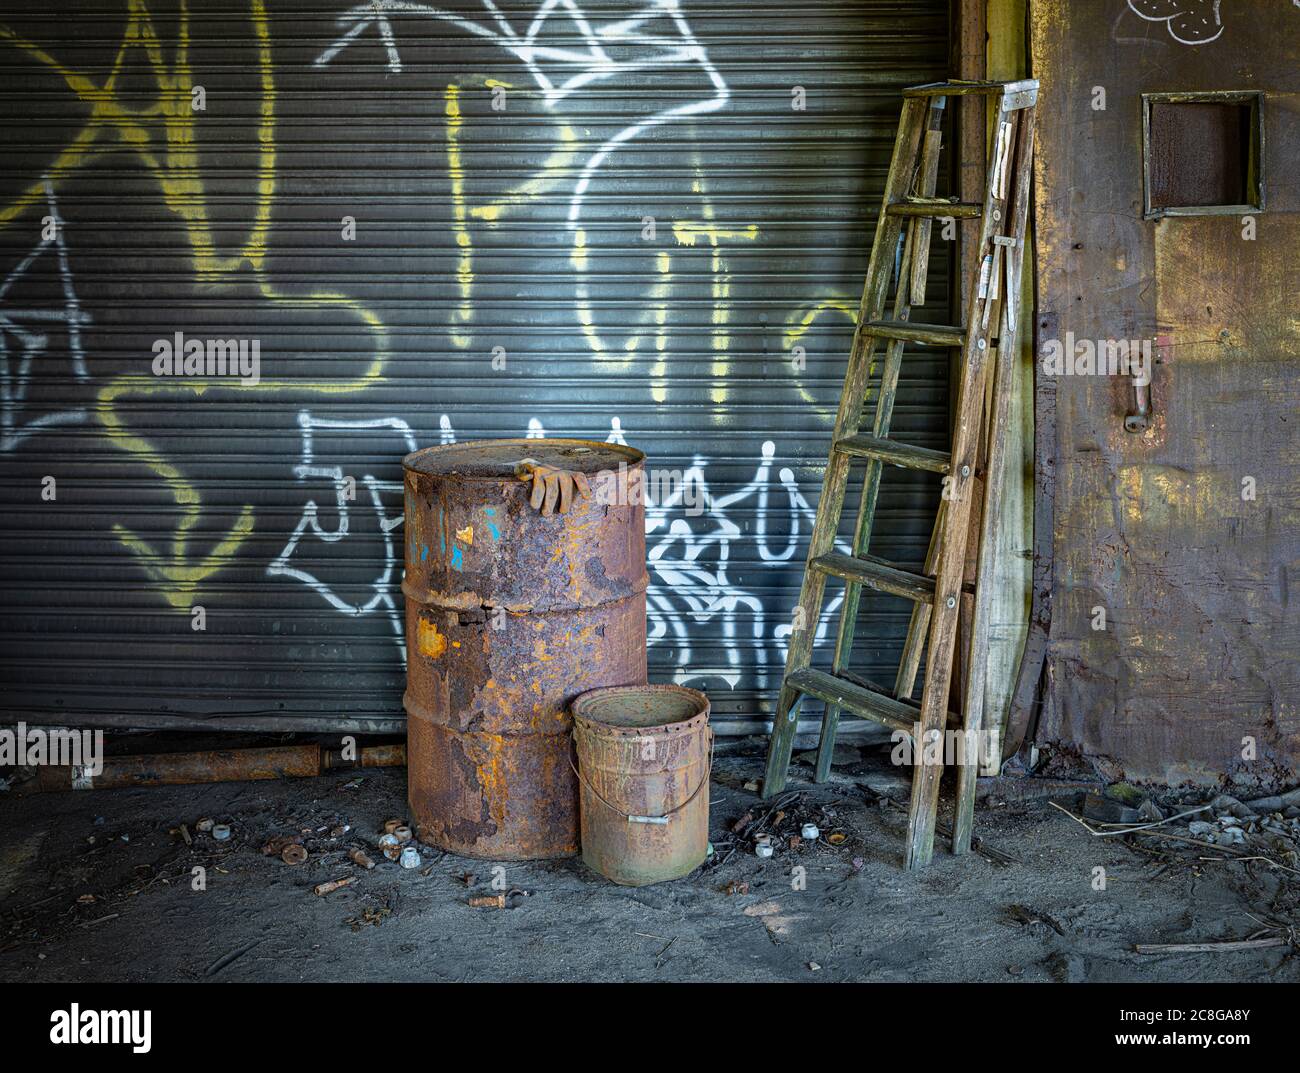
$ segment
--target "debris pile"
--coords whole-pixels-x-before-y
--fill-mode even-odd
[[[363,926],[379,926],[392,915],[392,910],[388,907],[383,905],[374,907],[365,907],[360,915],[346,918],[343,921],[355,932],[359,932]]]
[[[1122,783],[1101,794],[1088,794],[1081,817],[1054,800],[1049,803],[1072,818],[1096,838],[1118,837],[1129,849],[1150,859],[1163,872],[1172,867],[1187,867],[1197,874],[1209,867],[1226,864],[1238,866],[1228,878],[1241,895],[1257,912],[1245,914],[1262,927],[1240,940],[1173,944],[1137,944],[1139,953],[1203,952],[1276,946],[1300,946],[1300,789],[1244,802],[1224,793],[1201,805],[1178,804],[1164,807],[1149,796],[1134,802],[1141,793]],[[1117,801],[1136,816],[1116,821],[1096,818]]]
[[[1273,864],[1289,868],[1300,876],[1300,789],[1281,795],[1273,795],[1244,803],[1228,795],[1220,795],[1208,804],[1208,815],[1188,822],[1188,834],[1227,847],[1250,847],[1253,852],[1264,854]]]
[[[63,930],[92,926],[121,916],[115,909],[153,887],[183,883],[200,890],[217,875],[258,874],[268,867],[295,870],[302,890],[322,899],[351,887],[339,897],[354,913],[344,922],[355,929],[377,925],[396,913],[398,884],[391,883],[383,895],[383,879],[394,879],[392,869],[415,870],[426,879],[446,854],[420,843],[406,819],[388,819],[369,834],[335,810],[312,805],[271,813],[255,808],[249,815],[185,815],[143,832],[108,831],[104,816],[95,816],[94,827],[68,865],[68,890],[57,890],[26,905],[8,909],[0,921],[0,952],[42,942]],[[126,870],[105,864],[113,849],[128,844],[153,857]],[[87,891],[87,863],[91,858],[103,873],[119,877]]]
[[[1232,851],[1230,856],[1260,861],[1300,877],[1300,789],[1245,802],[1224,793],[1201,805],[1163,807],[1150,797],[1142,797],[1137,809],[1123,802],[1133,799],[1134,788],[1121,783],[1102,793],[1088,793],[1081,818],[1054,801],[1052,805],[1068,813],[1096,837],[1139,835],[1212,849]]]
[[[831,806],[809,804],[807,791],[795,791],[781,796],[763,808],[750,809],[730,824],[730,837],[715,844],[714,861],[720,865],[725,863],[740,849],[763,859],[800,852],[816,845],[842,847],[856,838],[840,821],[836,810]]]

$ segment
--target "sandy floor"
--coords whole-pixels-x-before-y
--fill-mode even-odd
[[[898,869],[904,814],[881,804],[853,773],[821,787],[795,777],[789,789],[807,791],[790,809],[823,817],[823,832],[845,838],[782,851],[765,862],[741,845],[732,854],[730,826],[747,811],[767,809],[743,784],[761,772],[760,755],[720,758],[711,793],[716,861],[679,882],[638,889],[614,887],[575,860],[504,865],[508,886],[528,891],[505,910],[469,908],[470,895],[491,892],[492,864],[427,851],[422,868],[405,872],[372,850],[382,820],[404,814],[405,771],[369,772],[359,784],[347,773],[301,781],[0,797],[0,980],[302,980],[1119,981],[1300,980],[1300,961],[1283,948],[1212,954],[1138,955],[1133,944],[1244,938],[1277,897],[1272,878],[1237,862],[1161,861],[1109,839],[1096,839],[1043,800],[985,800],[976,819],[984,844],[1017,859],[1000,867],[975,854],[956,859],[942,849],[927,872],[907,875]],[[311,858],[296,868],[261,853],[267,839],[307,829]],[[226,844],[201,834],[187,847],[177,829],[206,816],[233,826]],[[380,866],[363,874],[345,856],[351,844],[369,845]],[[312,895],[313,884],[354,873],[358,882],[325,898]],[[206,868],[206,890],[191,890],[193,867]],[[890,772],[864,781],[888,789]],[[1105,869],[1105,890],[1093,889],[1098,867]],[[337,839],[329,831],[345,823],[353,830]]]

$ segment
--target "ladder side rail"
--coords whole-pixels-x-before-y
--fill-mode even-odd
[[[826,576],[806,565],[833,548],[846,489],[851,457],[835,449],[835,441],[857,433],[876,340],[864,327],[869,321],[879,318],[885,302],[902,220],[887,213],[887,205],[905,195],[917,158],[923,122],[929,106],[923,97],[904,101],[880,209],[847,370],[832,436],[827,468],[813,526],[798,605],[799,620],[790,634],[783,683],[774,716],[762,794],[767,798],[784,787],[797,720],[797,695],[786,681],[792,673],[808,666],[818,626]]]
[[[906,870],[925,866],[932,857],[942,763],[930,762],[930,752],[937,744],[941,761],[965,558],[967,532],[973,496],[976,451],[980,438],[986,379],[989,367],[989,328],[981,322],[986,296],[981,298],[978,287],[971,287],[967,307],[967,338],[963,352],[951,451],[952,473],[937,563],[935,599],[931,616],[920,718],[913,749],[913,780],[904,863]],[[1001,95],[995,96],[998,120],[994,128],[994,151],[990,157],[978,249],[978,263],[982,266],[993,249],[993,235],[1004,233],[1003,199],[997,195],[998,141],[1004,123],[1018,124],[1018,114],[1004,115]]]
[[[1007,461],[1005,443],[1018,350],[1020,319],[1012,305],[1020,300],[1011,287],[1012,280],[1022,280],[1035,128],[1035,106],[1023,109],[1017,134],[1015,188],[1008,231],[1018,244],[1008,251],[1006,298],[1000,311],[999,342],[994,375],[992,411],[989,421],[983,510],[976,573],[976,590],[972,611],[967,679],[962,708],[963,732],[959,745],[957,804],[953,825],[952,852],[959,855],[970,849],[973,826],[976,781],[982,758],[977,750],[984,730],[984,708],[994,568],[997,554],[996,519],[1001,509]]]

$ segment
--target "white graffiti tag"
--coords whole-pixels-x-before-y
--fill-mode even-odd
[[[519,58],[541,91],[545,106],[550,110],[581,90],[632,73],[655,68],[689,66],[699,68],[712,87],[712,94],[659,110],[628,125],[604,141],[586,159],[573,186],[568,212],[568,228],[576,231],[581,215],[583,202],[596,172],[619,147],[651,128],[724,108],[730,96],[728,87],[691,30],[676,0],[654,0],[630,17],[606,21],[590,20],[575,0],[544,0],[522,34],[515,29],[492,0],[482,0],[489,21],[483,24],[444,9],[407,0],[373,0],[345,11],[336,21],[347,30],[315,59],[316,66],[325,66],[373,25],[384,47],[390,72],[401,73],[402,63],[390,16],[424,17],[449,22],[474,35],[488,39]],[[579,46],[543,43],[552,34],[578,38]]]
[[[318,433],[350,433],[354,437],[382,430],[399,439],[406,453],[417,449],[416,438],[406,421],[393,417],[364,420],[335,420],[316,418],[306,409],[298,414],[302,442],[301,463],[294,467],[295,477],[300,481],[325,481],[332,487],[337,522],[333,528],[321,524],[320,511],[315,500],[308,500],[295,529],[280,554],[267,568],[267,575],[291,577],[306,584],[338,611],[351,617],[380,613],[389,618],[397,647],[405,660],[404,627],[402,613],[396,596],[401,574],[393,533],[403,522],[402,481],[383,481],[366,472],[358,477],[369,502],[361,507],[368,527],[358,534],[351,516],[357,512],[358,478],[345,473],[343,467],[320,464]],[[369,596],[362,600],[350,598],[312,572],[290,562],[295,555],[306,556],[306,551],[299,552],[300,543],[308,533],[329,545],[345,541],[351,534],[365,540],[379,535],[384,550],[381,572],[368,584]],[[397,500],[395,511],[384,504],[385,494]],[[339,455],[355,456],[356,452],[345,448]],[[443,424],[444,443],[451,427]]]
[[[1166,23],[1170,35],[1178,42],[1189,45],[1203,45],[1215,40],[1224,32],[1220,14],[1220,0],[1128,0],[1128,6],[1136,14],[1145,20]]]
[[[66,338],[66,349],[75,381],[89,381],[80,330],[91,319],[81,308],[73,286],[64,237],[64,222],[60,216],[52,185],[47,181],[44,185],[48,208],[41,239],[0,283],[0,451],[10,451],[29,436],[42,429],[81,422],[87,416],[84,408],[49,412],[26,421],[20,420],[28,405],[35,359],[44,357],[51,349],[50,325],[62,325]],[[29,272],[39,258],[50,251],[56,260],[61,296],[56,302],[44,304],[20,301],[10,291]]]
[[[791,626],[781,615],[769,635],[767,613],[758,593],[736,585],[728,575],[732,549],[742,544],[744,531],[727,513],[744,504],[752,504],[756,544],[761,562],[773,567],[789,562],[796,553],[802,523],[811,526],[816,514],[799,490],[792,471],[784,467],[778,474],[784,505],[773,510],[771,473],[776,444],[765,440],[755,476],[737,491],[716,498],[710,493],[704,471],[707,462],[698,455],[678,487],[660,503],[646,506],[646,527],[649,544],[648,558],[653,580],[647,591],[648,644],[672,639],[676,644],[674,681],[681,685],[720,677],[734,690],[746,670],[745,649],[752,649],[756,687],[767,688],[768,645],[783,664]],[[688,622],[719,623],[727,667],[710,668],[694,665]],[[781,515],[786,526],[785,546],[776,552],[768,546],[768,531],[774,515]],[[817,638],[822,641],[844,595],[839,593],[826,605],[817,625]],[[704,512],[697,516],[682,510],[684,501],[704,504]],[[747,631],[753,646],[736,644],[740,628]],[[837,541],[838,549],[847,552],[849,546]]]
[[[652,578],[647,590],[647,643],[672,646],[673,680],[679,684],[726,685],[733,689],[752,674],[755,689],[769,689],[768,670],[781,668],[792,627],[785,611],[773,614],[764,605],[761,589],[743,587],[732,575],[736,552],[751,543],[757,554],[751,562],[757,570],[794,570],[804,532],[815,522],[815,511],[799,489],[792,469],[783,466],[773,478],[776,445],[765,440],[753,478],[729,495],[713,496],[705,472],[710,462],[698,454],[660,502],[646,502],[647,559]],[[285,546],[266,573],[301,580],[340,613],[357,617],[380,613],[388,618],[401,657],[406,658],[399,596],[401,548],[393,533],[403,523],[401,482],[380,480],[368,472],[350,478],[344,465],[332,465],[322,459],[321,437],[330,433],[332,453],[343,459],[358,457],[357,437],[397,437],[405,451],[416,450],[416,438],[408,423],[394,416],[351,421],[321,419],[304,410],[298,414],[303,453],[294,473],[299,481],[323,481],[332,493],[337,522],[327,525],[315,500],[309,500]],[[322,579],[329,566],[313,561],[310,571],[298,561],[308,555],[302,540],[310,536],[332,546],[347,540],[382,543],[383,562],[361,599],[347,594],[345,587]],[[695,657],[703,628],[715,628],[726,665],[708,666]],[[816,627],[818,640],[823,642],[844,596],[840,592],[826,604]],[[623,422],[612,416],[606,442],[626,444]],[[457,442],[449,416],[440,418],[439,441],[443,445]],[[539,418],[530,418],[525,435],[529,440],[547,436]],[[359,486],[368,498],[357,523]],[[393,457],[398,445],[388,442],[381,457]],[[837,540],[837,550],[848,553],[848,544]]]

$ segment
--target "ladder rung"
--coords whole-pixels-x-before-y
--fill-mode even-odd
[[[893,465],[908,469],[923,470],[946,474],[951,470],[951,459],[949,453],[898,442],[891,439],[862,434],[836,441],[835,449],[852,456],[874,458]]]
[[[1037,80],[1032,79],[1010,82],[986,81],[953,81],[924,84],[904,89],[903,97],[941,97],[975,94],[995,94],[1001,92],[1011,95],[1036,91],[1039,87]]]
[[[964,345],[966,338],[966,332],[960,328],[943,325],[916,324],[904,321],[878,320],[865,323],[862,330],[867,333],[878,337],[937,346],[959,347]]]
[[[856,557],[835,552],[813,558],[809,564],[814,568],[847,581],[864,584],[876,590],[889,593],[921,603],[934,603],[935,579],[905,571],[885,561],[872,556]]]
[[[894,216],[936,218],[949,217],[963,219],[977,218],[981,216],[983,208],[982,204],[970,202],[957,202],[941,199],[908,198],[903,201],[889,204],[886,209],[887,213]]]
[[[802,693],[814,696],[830,704],[847,710],[860,717],[875,721],[912,737],[920,714],[919,709],[889,696],[828,673],[806,667],[789,675],[786,679],[786,684]]]

